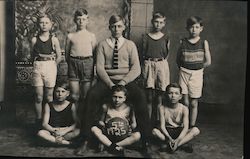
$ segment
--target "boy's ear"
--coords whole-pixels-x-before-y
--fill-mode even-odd
[[[203,30],[203,26],[201,26],[200,29],[201,33]]]
[[[70,96],[70,91],[67,91],[67,97]]]
[[[180,95],[180,101],[183,97],[182,92]]]
[[[151,23],[153,26],[153,21],[155,20],[151,19]]]

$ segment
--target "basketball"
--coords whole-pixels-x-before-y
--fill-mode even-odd
[[[112,118],[107,122],[106,127],[107,135],[109,139],[113,142],[118,142],[124,139],[129,136],[128,135],[130,130],[129,124],[127,120],[119,117],[115,117],[113,118]]]

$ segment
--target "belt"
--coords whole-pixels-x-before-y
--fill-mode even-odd
[[[156,62],[166,60],[163,58],[145,58],[145,60],[153,61]]]
[[[55,57],[44,57],[38,56],[37,58],[36,56],[34,60],[37,61],[54,61],[55,59]]]
[[[93,58],[93,56],[85,56],[87,57],[81,56],[70,56],[71,58],[76,59],[83,60]]]

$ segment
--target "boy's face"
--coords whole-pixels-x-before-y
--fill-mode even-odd
[[[157,18],[153,20],[152,23],[153,27],[155,31],[161,31],[165,25],[165,18]]]
[[[109,28],[111,32],[112,36],[112,37],[117,38],[121,37],[124,30],[125,30],[125,26],[122,20],[119,21],[115,23],[110,25]]]
[[[50,19],[47,17],[42,17],[41,19],[40,17],[39,24],[41,31],[45,32],[50,31],[52,27],[52,23]]]
[[[203,29],[203,25],[202,27],[199,23],[195,23],[197,24],[194,24],[190,27],[187,29],[191,37],[196,37],[200,36],[200,32],[201,33]]]
[[[83,30],[81,29],[85,29],[89,21],[88,19],[88,15],[85,15],[85,14],[81,16],[76,16],[75,21],[76,24],[78,29]]]
[[[179,102],[179,101],[182,97],[182,95],[179,88],[171,87],[170,87],[168,91],[168,95],[167,93],[170,103],[174,104]]]
[[[117,91],[119,92],[114,92],[112,96],[112,100],[115,107],[115,108],[119,107],[126,101],[126,97],[123,91]]]
[[[64,89],[65,88],[59,87],[57,87],[55,91],[55,97],[57,101],[62,101],[66,100],[66,99],[69,95],[69,91]]]

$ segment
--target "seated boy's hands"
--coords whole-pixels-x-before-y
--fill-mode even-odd
[[[171,136],[168,137],[168,142],[174,142],[174,138],[173,140]]]
[[[53,135],[56,136],[60,136],[60,134],[58,130],[57,129],[53,131]]]
[[[178,145],[180,141],[179,139],[174,139],[176,140],[169,141],[170,149],[171,147],[172,151],[175,151],[178,147]]]
[[[123,80],[122,80],[116,85],[120,85],[125,86],[126,84],[127,83]]]
[[[54,131],[54,134],[57,136],[63,136],[67,133],[63,130],[57,129]]]

